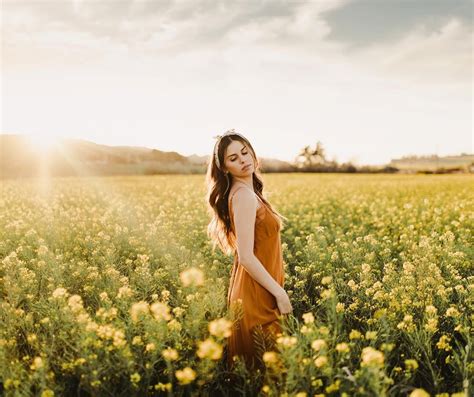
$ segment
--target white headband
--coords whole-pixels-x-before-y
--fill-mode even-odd
[[[217,141],[214,148],[214,154],[215,162],[218,168],[221,169],[220,162],[218,156],[218,150],[220,142],[222,138],[228,135],[237,135],[245,139],[247,139],[238,133],[233,129],[226,131],[225,133],[221,135],[217,135],[212,138],[218,139],[217,140]]]

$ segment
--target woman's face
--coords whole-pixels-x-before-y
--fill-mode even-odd
[[[226,149],[224,157],[224,161],[225,169],[229,171],[233,176],[244,176],[252,174],[254,171],[254,160],[252,156],[251,151],[246,144],[237,140],[233,140]]]

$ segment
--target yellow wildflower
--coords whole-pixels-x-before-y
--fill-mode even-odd
[[[213,360],[217,360],[221,357],[223,348],[221,348],[223,347],[211,339],[207,339],[203,341],[200,341],[198,344],[199,347],[197,353],[198,357],[203,358],[208,358]]]
[[[450,337],[446,335],[442,335],[436,345],[439,348],[437,349],[448,351],[452,349],[449,343],[450,339],[451,339]]]
[[[232,332],[231,329],[233,322],[224,318],[220,318],[212,321],[208,324],[208,327],[210,334],[215,336],[219,338],[225,338],[230,336]]]
[[[315,366],[319,368],[327,364],[328,360],[326,356],[319,356],[314,360]]]
[[[36,370],[40,369],[44,367],[44,364],[42,358],[37,356],[33,359],[33,363],[30,366],[30,367],[32,370]]]
[[[173,314],[174,312],[175,317],[179,318],[185,311],[186,310],[178,306],[172,309]]]
[[[352,291],[356,291],[358,289],[358,285],[354,282],[355,281],[351,279],[351,280],[348,281],[347,285],[350,287]]]
[[[406,365],[407,370],[412,370],[412,371],[417,369],[418,368],[418,364],[416,360],[414,359],[407,359],[403,362],[405,362],[405,367]]]
[[[294,346],[297,342],[297,338],[293,336],[281,336],[276,339],[276,342],[284,347],[289,347]]]
[[[325,326],[321,326],[320,328],[319,326],[319,332],[323,335],[329,335],[329,328]]]
[[[429,315],[436,315],[437,311],[437,308],[436,307],[432,305],[428,305],[427,307],[426,305],[425,312]]]
[[[150,311],[151,311],[155,319],[160,320],[165,320],[167,321],[171,319],[170,310],[170,309],[166,303],[158,302],[154,302],[150,307]]]
[[[162,356],[167,360],[172,361],[177,360],[179,355],[178,354],[177,350],[176,350],[172,348],[167,348],[162,351]]]
[[[300,332],[303,334],[307,334],[311,332],[312,331],[311,328],[307,327],[309,326],[304,325],[300,328]]]
[[[362,351],[361,357],[362,359],[362,366],[382,366],[384,363],[384,357],[383,353],[371,347],[365,347]]]
[[[327,285],[331,283],[332,279],[332,277],[330,276],[326,276],[322,278],[321,282],[323,285]]]
[[[276,363],[278,360],[278,356],[276,352],[272,351],[268,351],[263,354],[263,361],[268,364]]]
[[[309,312],[308,313],[304,313],[302,316],[303,319],[305,324],[315,323],[314,322],[315,319],[313,313]]]
[[[354,339],[360,339],[362,336],[362,334],[357,330],[352,329],[349,335],[349,339],[353,340]]]
[[[180,275],[180,279],[182,283],[185,287],[192,285],[197,286],[203,285],[204,283],[204,273],[199,269],[195,267],[192,267],[181,272]]]
[[[160,382],[154,386],[155,390],[164,391],[170,391],[172,388],[172,384],[170,383],[162,383]]]
[[[311,345],[312,349],[316,351],[320,351],[321,349],[326,347],[327,346],[325,340],[321,339],[317,339],[313,341]]]
[[[334,294],[333,290],[329,289],[324,289],[320,294],[321,298],[324,300],[331,298]]]
[[[453,318],[460,316],[460,312],[454,307],[449,307],[446,312],[446,316],[451,317],[455,317]]]
[[[144,301],[140,301],[133,304],[130,310],[131,317],[133,322],[139,321],[138,320],[140,316],[148,313],[149,311],[149,304]]]
[[[341,353],[344,353],[349,352],[350,349],[348,344],[346,343],[338,343],[335,348],[337,349],[335,350]]]
[[[156,345],[153,343],[148,343],[145,347],[145,351],[150,352],[156,350]]]
[[[141,336],[134,336],[132,340],[132,345],[143,345],[143,342]]]
[[[59,298],[66,297],[69,295],[66,289],[61,287],[60,287],[56,289],[52,292],[52,297],[55,298]]]
[[[179,331],[182,329],[182,325],[180,324],[178,320],[174,319],[173,319],[167,323],[167,325],[168,329],[172,330]]]
[[[130,377],[131,382],[134,383],[138,383],[141,379],[141,377],[139,373],[135,372],[136,373],[133,373]]]
[[[181,370],[176,370],[175,375],[178,380],[182,385],[191,383],[196,377],[196,373],[193,369],[189,367],[185,367],[185,368]]]
[[[341,381],[338,379],[333,383],[329,385],[325,388],[325,391],[328,393],[332,393],[338,390],[339,390],[340,385]]]
[[[83,303],[82,298],[78,295],[72,295],[68,300],[68,305],[72,311],[76,313],[77,312],[81,311],[83,308]]]
[[[117,296],[119,298],[126,297],[130,297],[134,294],[133,293],[132,289],[128,286],[123,286],[119,288]]]
[[[375,331],[367,331],[365,335],[365,337],[367,340],[371,340],[376,339],[377,335],[377,332]]]
[[[434,333],[438,328],[438,319],[436,318],[429,318],[427,322],[424,327],[427,331]]]
[[[425,390],[421,388],[416,388],[418,389],[414,389],[410,394],[409,397],[430,397],[430,394],[425,391]]]

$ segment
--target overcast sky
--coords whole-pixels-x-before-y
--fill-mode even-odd
[[[303,146],[322,142],[330,159],[354,161],[359,164],[378,164],[409,154],[454,154],[474,152],[472,112],[473,78],[473,4],[471,0],[426,0],[200,1],[125,1],[111,0],[89,1],[42,1],[2,0],[2,99],[1,132],[80,138],[111,145],[137,145],[189,154],[210,155],[214,143],[213,136],[233,127],[249,138],[259,156],[292,160]]]

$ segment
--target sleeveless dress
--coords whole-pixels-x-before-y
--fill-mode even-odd
[[[280,320],[281,315],[274,296],[256,281],[251,276],[239,262],[237,251],[235,249],[227,300],[228,308],[240,308],[241,319],[234,322],[231,336],[227,338],[227,347],[226,358],[229,368],[233,367],[233,356],[237,355],[244,359],[247,368],[264,368],[262,357],[264,351],[276,350],[275,345],[276,334],[282,331]],[[280,236],[280,228],[276,215],[257,197],[261,204],[257,211],[255,223],[254,246],[254,254],[274,279],[283,287],[284,283],[284,264]],[[235,231],[232,204],[233,195],[229,199],[229,209],[232,227]],[[234,192],[240,189],[246,187],[239,187]]]

